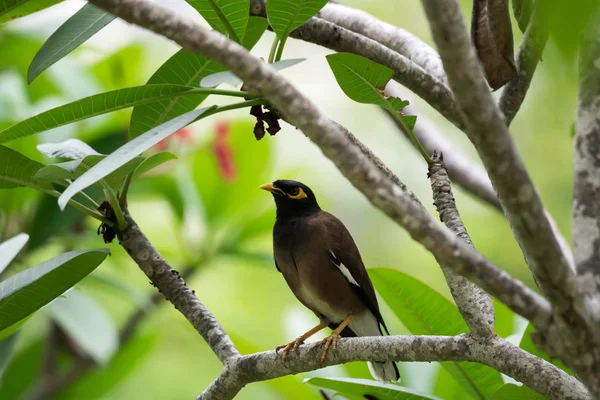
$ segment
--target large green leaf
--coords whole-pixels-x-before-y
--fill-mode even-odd
[[[168,152],[161,152],[152,155],[144,160],[134,171],[133,178],[136,178],[153,169],[169,161],[173,160],[177,158],[175,154]]]
[[[5,280],[0,283],[0,331],[23,319],[60,295],[90,273],[110,254],[108,249],[93,249],[89,250],[80,250],[68,252],[23,271]]]
[[[252,49],[262,36],[266,30],[268,26],[268,21],[261,17],[256,17],[252,16],[254,17],[249,17],[247,27],[242,40],[242,45],[249,51]]]
[[[158,335],[152,332],[147,332],[137,336],[118,351],[108,365],[103,368],[96,368],[94,369],[71,385],[68,385],[65,390],[59,393],[55,398],[62,400],[96,400],[110,398],[113,394],[111,390],[117,387],[151,355],[154,348],[160,341]]]
[[[76,180],[82,175],[107,157],[96,155],[94,156],[88,156],[83,159],[79,159],[55,164],[48,165],[42,168],[34,176],[37,180],[48,181]],[[133,171],[144,162],[144,157],[135,157],[119,168],[106,176],[101,180],[94,182],[95,185],[102,188],[104,183],[108,184],[112,189],[119,190],[126,176]]]
[[[406,129],[412,132],[417,117],[403,115],[400,111],[409,103],[395,97],[389,97],[384,95],[384,90],[385,86],[393,76],[393,71],[385,66],[376,63],[366,58],[350,53],[335,53],[326,57],[332,71],[339,85],[347,96],[356,102],[378,105],[386,109],[400,121]]]
[[[225,69],[221,65],[200,54],[194,53],[181,49],[161,66],[148,81],[148,85],[165,84],[181,85],[191,87],[198,87],[201,80],[206,76]],[[207,97],[208,93],[167,98],[139,105],[134,108],[131,118],[129,136],[135,138],[144,132],[178,116],[194,109]]]
[[[175,132],[191,123],[197,119],[209,109],[207,107],[189,112],[164,123],[154,128],[139,136],[122,146],[84,173],[68,187],[60,196],[58,202],[60,208],[64,209],[71,198],[77,193],[81,191],[125,165],[140,154]]]
[[[20,400],[24,398],[24,393],[38,381],[43,363],[44,350],[47,346],[44,340],[35,340],[32,344],[27,343],[22,349],[16,351],[5,370],[2,384],[0,384],[0,398],[3,400]]]
[[[514,384],[505,384],[489,397],[488,396],[488,400],[545,400],[546,398],[529,388],[525,386],[518,386]]]
[[[331,389],[343,395],[358,396],[358,398],[374,398],[380,400],[443,400],[438,397],[417,392],[413,389],[391,384],[383,384],[379,382],[365,379],[341,378],[328,378],[314,377],[305,380],[305,382],[322,388]]]
[[[315,15],[327,4],[327,0],[269,0],[267,3],[267,16],[270,24],[274,31],[280,39],[284,39],[294,30],[303,24]]]
[[[110,112],[154,101],[182,95],[196,95],[196,92],[202,90],[183,86],[166,84],[168,85],[150,85],[127,88],[102,93],[81,99],[49,110],[18,123],[0,132],[0,143],[37,133]]]
[[[3,375],[7,365],[11,358],[14,349],[16,344],[19,337],[19,331],[13,333],[9,336],[5,338],[0,340],[0,386],[2,382]]]
[[[239,43],[244,36],[248,22],[249,16],[250,2],[247,0],[186,0],[190,5],[200,12],[200,13],[212,28],[230,37],[233,40]]]
[[[10,263],[18,254],[25,245],[29,238],[29,234],[21,233],[1,243],[0,244],[0,275],[4,270]]]
[[[116,327],[105,310],[94,300],[78,290],[69,290],[64,296],[57,298],[47,305],[45,309],[64,331],[99,364],[104,365],[111,359],[118,347],[118,333]]]
[[[82,44],[116,18],[111,14],[97,7],[90,3],[86,3],[78,12],[71,17],[52,34],[44,44],[32,61],[28,71],[28,82],[31,83],[38,75]]]
[[[468,328],[455,305],[439,293],[420,281],[402,272],[390,269],[378,268],[369,270],[370,277],[378,291],[397,316],[411,333],[417,335],[439,335],[452,336],[468,332]],[[456,363],[445,362],[440,364],[476,399],[484,399],[495,391],[503,382],[500,373],[489,367],[479,364],[466,362]]]
[[[530,353],[551,363],[557,367],[570,374],[573,375],[573,372],[567,367],[558,359],[552,358],[544,351],[538,348],[534,343],[531,336],[535,331],[533,324],[529,323],[524,333],[519,346],[524,350]]]
[[[0,0],[0,24],[9,21],[23,17],[42,10],[63,1],[64,0]]]
[[[29,187],[44,190],[52,190],[52,184],[34,179],[34,175],[39,169],[43,167],[43,164],[36,162],[13,150],[7,147],[0,145],[0,189],[8,189],[20,186]]]

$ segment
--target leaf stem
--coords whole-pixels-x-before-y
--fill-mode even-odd
[[[394,117],[398,121],[399,121],[402,126],[407,133],[410,139],[415,147],[419,152],[428,165],[432,163],[432,160],[430,156],[424,148],[414,133],[414,130],[407,126],[404,121],[399,114],[399,112],[392,107],[386,107],[388,110]]]
[[[96,211],[91,209],[76,201],[77,200],[70,199],[68,204],[90,216],[102,222],[112,226],[114,224],[110,220]],[[41,191],[54,197],[59,198],[61,193],[56,190],[52,190],[37,188]]]
[[[261,98],[253,100],[236,103],[224,106],[216,107],[208,110],[198,117],[194,122],[209,116],[219,113],[236,109],[244,108],[267,103],[266,99],[259,99]]]
[[[129,187],[130,187],[133,175],[133,172],[129,172],[131,173],[127,174],[123,183],[119,199],[120,205],[126,206],[127,204],[127,198]]]
[[[226,28],[230,38],[236,42],[241,44],[240,38],[238,37],[229,21],[218,6],[214,0],[208,0],[208,2],[213,10]]]
[[[115,217],[117,221],[117,228],[122,231],[127,227],[127,224],[120,204],[118,198],[111,186],[102,181],[101,180],[104,190],[107,199],[111,205],[115,214]]]
[[[274,60],[279,42],[279,37],[277,36],[275,36],[270,51],[268,61],[269,64],[271,64],[275,61]]]
[[[282,56],[283,51],[287,38],[287,36],[285,36],[280,42],[277,52],[276,56],[275,57],[274,62],[280,61]]]
[[[226,90],[210,88],[194,88],[192,90],[180,93],[179,96],[184,95],[191,94],[204,93],[216,95],[221,95],[235,97],[252,98],[256,98],[260,96],[242,91],[238,91]]]

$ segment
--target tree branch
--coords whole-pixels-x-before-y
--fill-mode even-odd
[[[223,328],[207,308],[203,305],[176,270],[174,270],[149,241],[131,216],[126,211],[125,218],[128,225],[126,229],[118,234],[120,244],[146,275],[165,297],[169,301],[180,311],[204,339],[222,363],[226,364],[241,355]]]
[[[542,291],[547,294],[551,302],[562,311],[570,309],[575,289],[573,273],[546,216],[540,199],[511,138],[504,120],[489,91],[480,65],[468,35],[458,3],[454,0],[422,0],[431,27],[432,33],[440,52],[448,77],[449,82],[465,121],[466,132],[479,154],[503,206],[504,212],[534,276]]]
[[[405,30],[382,21],[363,11],[330,2],[319,12],[318,17],[351,31],[371,39],[404,56],[422,68],[435,78],[444,83],[446,82],[446,75],[440,58],[435,50],[411,33]]]
[[[458,275],[446,266],[441,265],[444,274],[456,304],[475,339],[482,340],[494,334],[494,309],[491,297],[462,276]],[[429,176],[435,205],[441,220],[445,225],[467,244],[474,247],[465,227],[462,222],[456,205],[447,171],[443,161],[442,153],[433,152],[432,161],[429,165]]]
[[[549,35],[547,26],[548,14],[545,9],[551,7],[548,2],[536,2],[534,12],[523,37],[519,50],[516,62],[517,72],[517,77],[507,83],[502,93],[498,103],[501,111],[504,115],[506,125],[509,126],[519,110],[524,100],[536,69],[538,63],[541,59],[542,53]]]
[[[572,216],[572,231],[576,265],[581,312],[593,329],[596,334],[600,336],[600,332],[597,328],[600,321],[600,157],[600,63],[600,10],[592,20],[582,42],[579,63],[579,88],[574,157],[574,170],[575,174]]]
[[[299,356],[292,352],[285,361],[273,351],[252,354],[239,358],[224,368],[219,376],[196,400],[231,400],[246,384],[314,370],[325,367],[355,361],[419,361],[423,362],[440,361],[473,361],[488,365],[520,381],[526,382],[528,386],[551,399],[588,399],[589,395],[585,387],[575,379],[553,365],[522,350],[499,338],[492,339],[486,343],[476,342],[466,334],[453,337],[443,336],[408,336],[362,337],[339,340],[337,350],[330,353],[324,363],[320,363],[321,346],[314,343],[301,346]]]
[[[146,1],[134,0],[91,0],[94,4],[126,20],[145,27],[173,40],[188,50],[202,53],[227,67],[245,82],[249,88],[262,94],[293,124],[304,132],[340,170],[367,198],[395,221],[406,228],[413,238],[421,243],[442,263],[450,267],[456,272],[469,278],[489,293],[497,297],[512,309],[532,322],[541,330],[549,325],[552,319],[550,306],[544,299],[500,269],[464,243],[437,221],[408,193],[389,180],[362,152],[349,137],[349,133],[339,125],[326,117],[304,96],[271,67],[222,35],[199,27],[192,21]]]
[[[291,33],[291,37],[304,40],[339,52],[348,52],[362,56],[387,67],[394,71],[392,79],[406,87],[423,99],[450,121],[460,128],[463,126],[461,117],[455,105],[451,92],[446,85],[418,65],[407,58],[373,40],[343,28],[332,23],[318,18],[313,18]]]

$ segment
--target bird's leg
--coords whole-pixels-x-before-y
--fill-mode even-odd
[[[333,351],[335,351],[337,344],[337,340],[340,336],[340,334],[343,330],[353,319],[353,315],[349,314],[328,337],[320,341],[319,344],[324,345],[324,347],[321,358],[321,364],[325,361],[328,351],[331,345]]]
[[[282,359],[284,362],[287,356],[287,355],[291,349],[295,350],[298,355],[299,351],[299,346],[304,343],[304,341],[320,331],[328,326],[326,323],[320,322],[319,324],[303,334],[297,338],[293,341],[285,345],[278,346],[276,349],[276,353],[283,348]]]

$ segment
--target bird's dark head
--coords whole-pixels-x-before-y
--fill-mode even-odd
[[[259,187],[272,193],[276,204],[277,212],[278,217],[298,216],[308,214],[320,210],[313,191],[307,186],[300,182],[291,180],[277,180],[272,183],[263,184]]]

